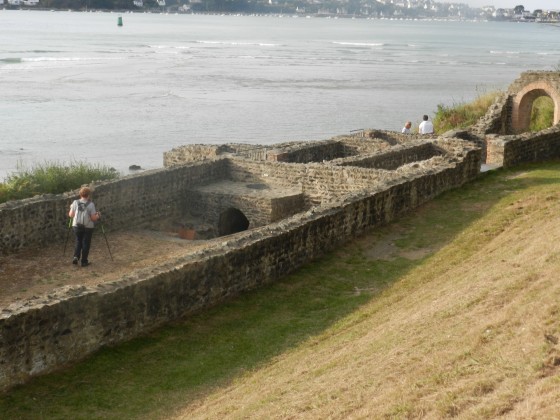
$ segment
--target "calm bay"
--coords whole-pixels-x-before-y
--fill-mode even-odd
[[[130,13],[122,15],[124,26],[117,27],[118,14],[0,10],[0,179],[21,164],[29,166],[35,162],[85,160],[112,166],[125,173],[131,163],[150,169],[162,166],[162,152],[183,144],[201,143],[214,144],[233,142],[263,144],[297,140],[318,140],[364,128],[399,130],[407,119],[417,125],[423,114],[434,114],[438,104],[448,105],[468,101],[487,91],[506,88],[522,71],[558,69],[560,53],[557,43],[560,28],[552,25],[519,23],[336,19],[283,16],[227,16]]]

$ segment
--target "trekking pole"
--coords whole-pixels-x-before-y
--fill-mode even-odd
[[[106,242],[109,253],[110,256],[112,261],[114,261],[113,258],[109,245],[105,232],[103,223],[101,223],[101,229]]]
[[[65,255],[66,247],[67,249],[67,244],[69,239],[71,227],[72,222],[72,218],[69,218],[68,226],[67,235],[65,243],[63,252],[63,256]]]

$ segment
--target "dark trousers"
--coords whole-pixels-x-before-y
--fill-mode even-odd
[[[81,262],[88,262],[88,258],[91,242],[92,237],[94,229],[92,228],[85,228],[73,227],[76,238],[74,253],[74,257],[78,259],[81,257]]]

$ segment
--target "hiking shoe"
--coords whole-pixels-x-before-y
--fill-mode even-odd
[[[77,265],[78,263],[78,258],[76,257],[74,257],[72,261],[72,264]]]
[[[81,264],[82,267],[85,267],[90,265],[91,264],[87,261],[82,261]]]

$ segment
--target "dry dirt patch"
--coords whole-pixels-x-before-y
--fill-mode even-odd
[[[428,256],[436,251],[437,247],[428,247],[409,249],[403,249],[397,246],[396,241],[403,238],[407,232],[407,229],[396,224],[394,224],[391,232],[383,235],[376,235],[375,240],[360,238],[355,240],[356,244],[361,245],[366,258],[373,260],[391,261],[399,257],[411,260],[418,260]]]
[[[155,265],[205,246],[205,241],[192,241],[182,240],[162,233],[146,231],[108,233],[107,237],[113,258],[112,261],[106,243],[101,231],[96,229],[92,242],[92,246],[89,258],[91,265],[83,268],[72,264],[73,236],[68,242],[65,254],[63,256],[64,242],[55,243],[48,247],[25,249],[15,254],[0,257],[0,308],[4,308],[14,302],[49,293],[58,287],[74,285],[94,286],[103,283],[113,281],[134,270]]]

